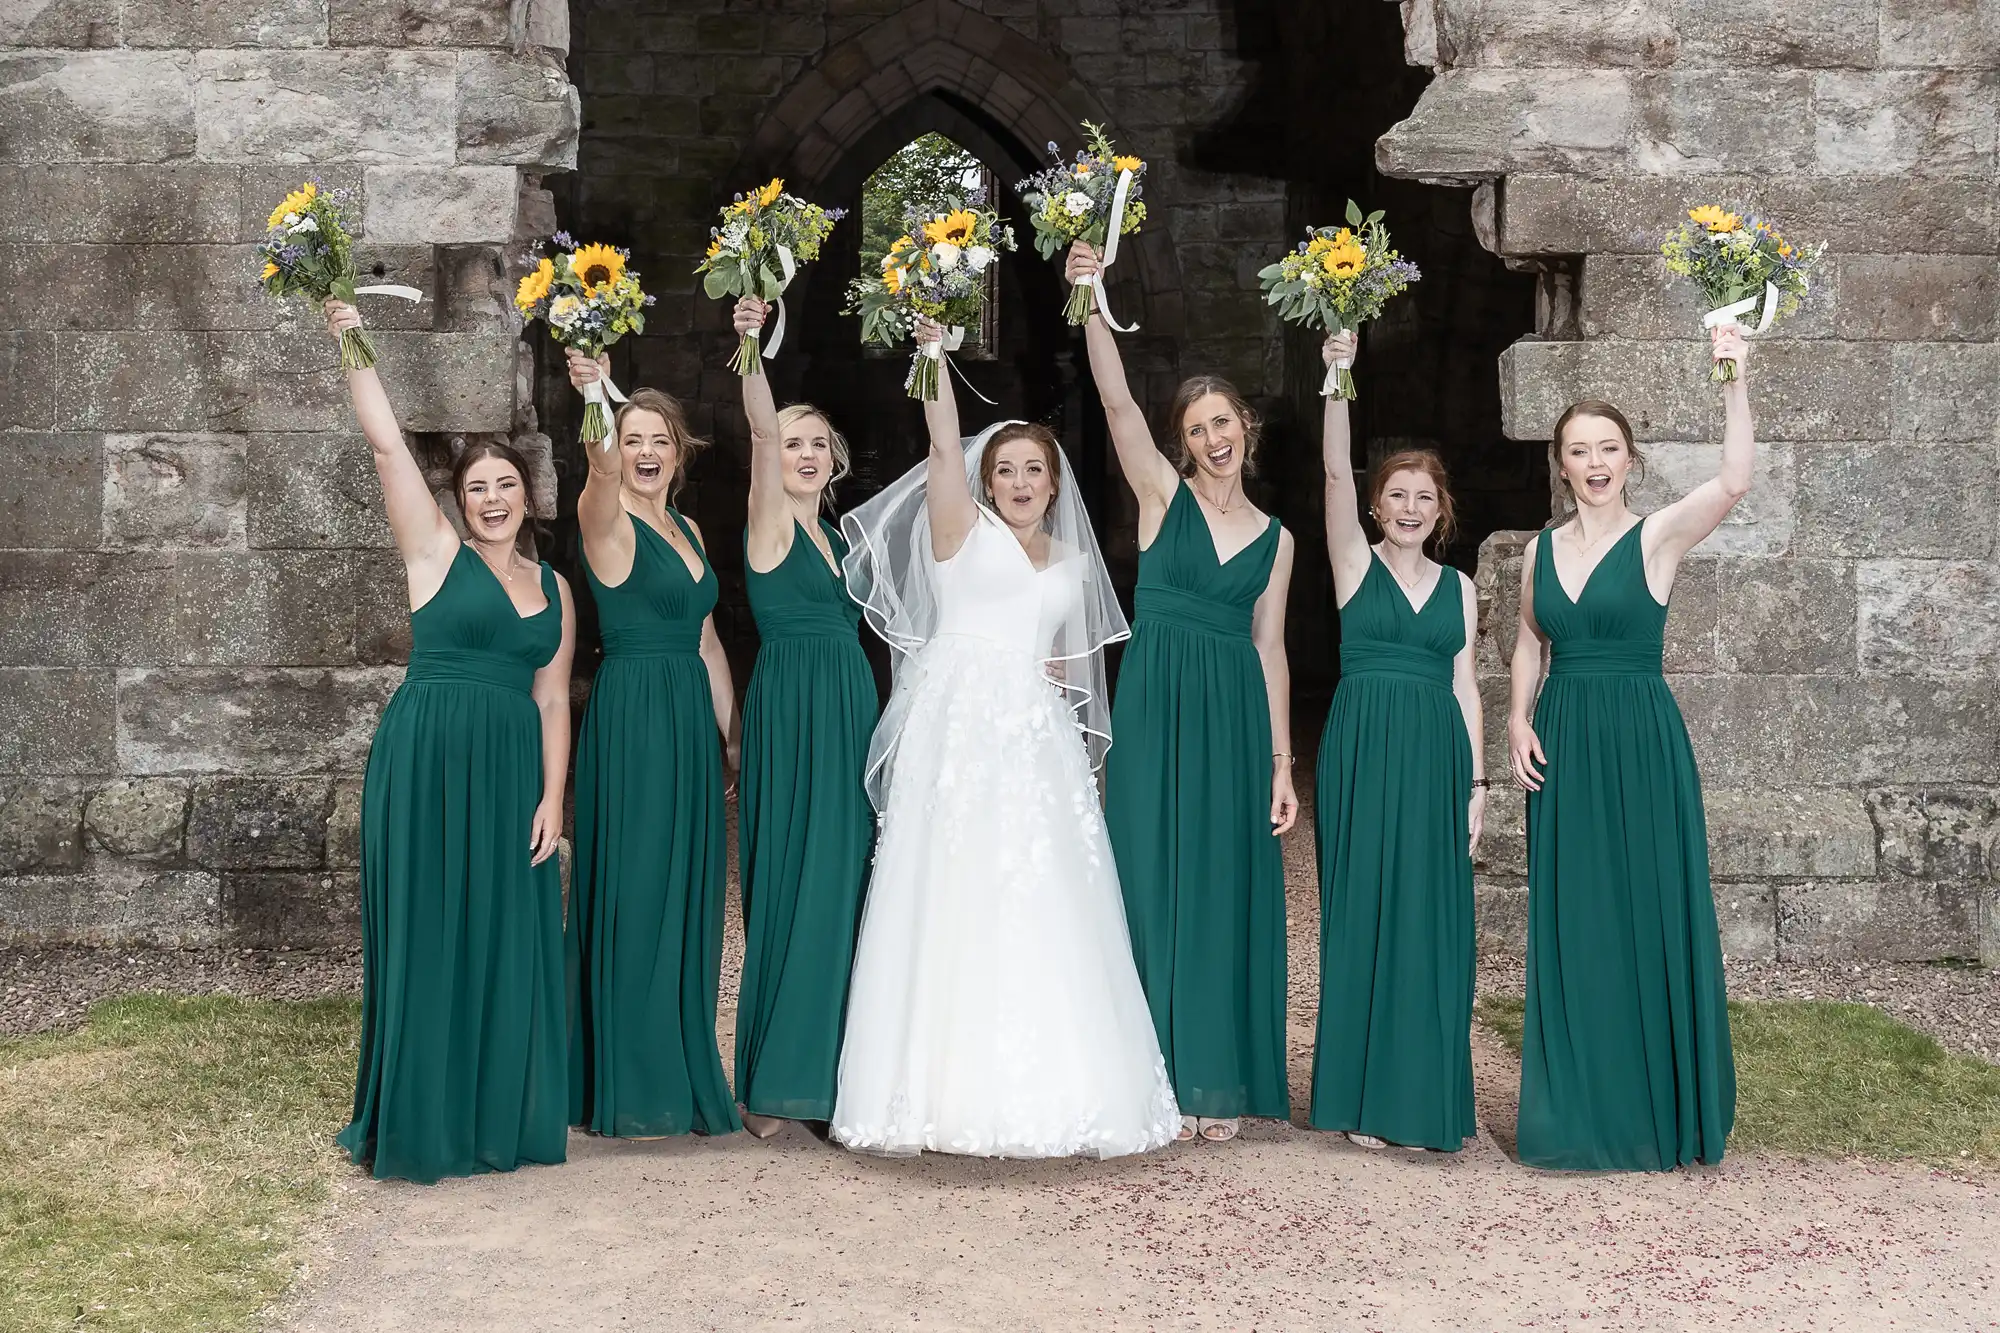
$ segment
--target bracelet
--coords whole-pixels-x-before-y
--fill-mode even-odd
[[[1289,763],[1293,761],[1294,757],[1291,753],[1285,752],[1273,752],[1273,759],[1283,759]]]
[[[1473,778],[1471,785],[1475,788],[1490,788],[1491,785],[1490,780],[1484,777]]]

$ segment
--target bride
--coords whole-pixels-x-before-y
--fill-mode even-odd
[[[1122,1156],[1172,1142],[1181,1121],[1130,950],[1120,891],[1092,772],[1109,743],[1102,648],[1129,635],[1064,456],[1046,427],[1005,421],[962,445],[949,374],[927,409],[929,460],[843,520],[849,589],[896,653],[894,691],[870,747],[867,787],[882,824],[854,962],[831,1134],[851,1149],[896,1155],[932,1151],[994,1157]],[[917,337],[932,352],[942,330],[925,323]]]

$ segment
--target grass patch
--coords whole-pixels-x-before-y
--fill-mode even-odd
[[[300,1225],[323,1201],[343,1161],[330,1141],[350,1106],[359,1002],[347,999],[295,1003],[143,995],[96,1003],[81,1030],[0,1041],[0,1330],[102,1329],[152,1333],[218,1333],[243,1327],[290,1282]]]
[[[1813,1001],[1748,1001],[1728,1005],[1738,1084],[1737,1116],[1730,1147],[1807,1156],[1911,1160],[1950,1166],[2000,1165],[2000,1067],[1947,1051],[1937,1042],[1866,1005]],[[1477,1000],[1477,1018],[1518,1054],[1522,1043],[1523,1000],[1485,995]]]

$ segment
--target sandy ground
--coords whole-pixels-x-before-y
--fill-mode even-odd
[[[350,1177],[311,1252],[300,1288],[272,1320],[285,1333],[594,1333],[599,1330],[1301,1328],[1334,1330],[1537,1329],[2000,1330],[2000,1178],[1961,1179],[1920,1169],[1747,1157],[1663,1176],[1556,1176],[1510,1162],[1518,1068],[1504,1048],[1480,1031],[1475,1049],[1482,1135],[1457,1157],[1366,1150],[1290,1124],[1250,1121],[1235,1145],[1195,1144],[1108,1163],[860,1158],[791,1127],[768,1143],[743,1135],[631,1144],[572,1135],[568,1165],[421,1187]],[[1317,901],[1309,840],[1296,836],[1286,849],[1292,913],[1292,1080],[1295,1105],[1303,1109],[1317,985]],[[733,997],[741,931],[732,919],[724,995]],[[727,1053],[735,1015],[719,1021]]]

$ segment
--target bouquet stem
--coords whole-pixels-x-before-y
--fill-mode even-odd
[[[1354,401],[1357,396],[1356,386],[1349,367],[1339,365],[1329,368],[1329,373],[1322,389],[1322,396],[1344,401]]]
[[[942,353],[935,355],[928,349],[922,349],[914,358],[906,384],[907,393],[911,399],[928,402],[938,399],[940,371],[942,363]]]
[[[584,386],[585,404],[580,430],[580,439],[586,446],[608,440],[611,433],[611,424],[607,398],[602,382],[592,381]]]
[[[754,332],[743,335],[731,364],[732,368],[739,377],[745,378],[761,374],[761,356],[759,335]]]
[[[1737,366],[1734,359],[1725,359],[1713,363],[1710,377],[1713,382],[1722,383],[1734,382],[1737,378]]]
[[[365,329],[351,328],[342,332],[339,342],[340,352],[340,365],[342,370],[353,370],[373,367],[377,363],[378,354]]]
[[[1073,285],[1064,309],[1065,318],[1071,326],[1082,326],[1087,324],[1096,307],[1094,282],[1087,277]]]

